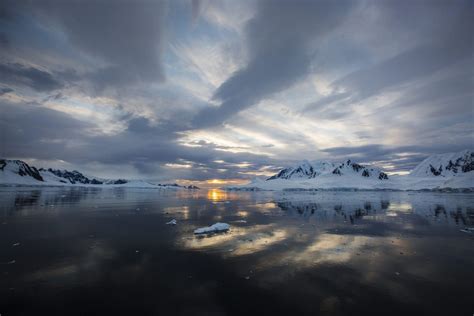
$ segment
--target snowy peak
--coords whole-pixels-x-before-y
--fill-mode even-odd
[[[282,170],[277,174],[267,179],[268,180],[283,179],[309,179],[324,175],[336,175],[340,176],[345,175],[353,175],[371,178],[376,178],[380,180],[387,180],[388,178],[387,174],[376,168],[371,168],[355,163],[350,160],[337,164],[325,161],[318,161],[311,163],[306,160],[294,167],[286,168]]]
[[[7,175],[11,177],[16,175],[28,179],[39,181],[43,182],[44,180],[39,171],[35,167],[31,167],[26,163],[20,160],[10,160],[0,159],[0,170],[2,171],[2,175]]]
[[[372,178],[377,178],[380,180],[387,180],[389,176],[378,168],[369,168],[351,161],[352,160],[347,160],[347,161],[337,166],[332,172],[333,174],[340,175],[348,175],[350,174],[355,175],[359,175],[363,177]]]
[[[267,179],[267,180],[282,179],[289,179],[314,178],[322,174],[328,173],[328,171],[334,169],[334,164],[329,162],[321,161],[311,163],[305,159],[304,161],[297,165],[293,167],[286,168],[282,170],[277,174]]]
[[[430,156],[420,163],[410,174],[411,176],[424,177],[449,177],[474,171],[474,152],[469,150],[465,150],[460,152],[454,153],[438,154]]]
[[[127,180],[123,179],[111,180],[101,179],[93,177],[88,177],[76,170],[71,171],[54,169],[50,168],[46,169],[38,169],[20,160],[12,160],[0,159],[0,185],[21,185],[34,186],[38,185],[55,186],[71,185],[76,186],[113,186],[141,188],[176,189],[184,189],[195,190],[200,189],[195,185],[181,186],[177,184],[156,184],[141,180]]]
[[[80,172],[75,170],[71,171],[65,170],[59,170],[50,168],[46,169],[42,168],[38,170],[43,173],[49,172],[57,177],[61,178],[60,182],[74,184],[78,183],[85,184],[103,184],[103,182],[96,179],[91,179],[85,176],[81,173]]]

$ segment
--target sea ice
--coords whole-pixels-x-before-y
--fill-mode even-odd
[[[230,225],[226,223],[216,223],[212,225],[211,226],[199,228],[195,230],[194,229],[194,234],[207,234],[211,233],[224,232],[229,230],[230,229]]]

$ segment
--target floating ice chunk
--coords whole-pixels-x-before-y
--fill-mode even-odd
[[[170,225],[176,225],[177,224],[177,220],[175,219],[173,219],[165,224]]]
[[[247,221],[245,220],[237,220],[234,222],[239,223],[247,223]]]
[[[474,232],[469,229],[461,229],[460,231],[462,232],[472,234],[470,233]]]
[[[230,225],[226,223],[216,223],[212,225],[211,226],[199,228],[195,230],[194,229],[194,234],[207,234],[211,233],[224,232],[229,230],[230,229]]]
[[[20,246],[20,243],[18,242],[13,244],[12,243],[12,247],[15,247]]]

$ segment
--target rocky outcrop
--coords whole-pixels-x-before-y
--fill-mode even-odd
[[[35,180],[43,182],[44,180],[39,171],[39,170],[34,167],[31,167],[26,163],[20,160],[9,160],[1,159],[0,162],[0,170],[5,171],[5,167],[6,169],[7,165],[11,172],[17,174],[22,177],[29,177],[27,176],[34,178]]]

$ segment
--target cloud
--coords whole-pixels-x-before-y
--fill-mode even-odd
[[[76,50],[86,55],[91,64],[81,70],[86,80],[93,82],[93,87],[98,91],[111,87],[124,87],[143,82],[159,82],[164,80],[165,76],[163,66],[163,53],[166,43],[164,37],[164,21],[166,16],[167,6],[167,1],[114,1],[110,0],[62,1],[47,0],[42,2],[28,1],[8,2],[5,6],[5,18],[22,20],[26,16],[41,24],[44,30],[50,29],[54,33],[60,32],[64,34],[67,41]],[[6,39],[16,37],[15,30],[9,30]]]
[[[474,62],[472,42],[472,1],[414,1],[406,2],[366,0],[357,2],[347,1],[158,1],[88,0],[71,2],[7,0],[0,3],[0,87],[0,150],[9,157],[64,160],[81,170],[113,170],[118,175],[126,169],[140,177],[201,179],[249,177],[301,159],[342,159],[350,157],[365,163],[379,163],[406,170],[428,154],[471,147],[474,129],[472,125],[472,69]]]
[[[309,73],[311,61],[314,50],[315,41],[331,31],[340,23],[351,7],[349,2],[311,1],[283,2],[260,1],[258,7],[256,15],[247,23],[245,31],[249,54],[249,63],[244,67],[237,71],[216,90],[214,98],[223,102],[217,107],[211,106],[199,112],[194,120],[195,125],[199,127],[217,125],[239,112],[276,93],[287,89]]]
[[[60,160],[68,162],[77,169],[87,171],[93,165],[102,165],[106,169],[114,169],[114,166],[132,166],[142,177],[165,179],[182,178],[198,180],[217,178],[231,178],[242,177],[241,173],[268,164],[269,160],[266,156],[247,153],[236,154],[219,150],[220,146],[203,142],[197,147],[188,147],[180,143],[180,135],[176,132],[181,129],[171,123],[156,124],[143,117],[129,117],[120,123],[128,126],[121,133],[110,135],[96,133],[97,124],[78,119],[66,113],[42,107],[38,104],[15,104],[3,101],[0,104],[0,129],[2,135],[0,139],[0,148],[3,156],[24,159],[51,160]],[[180,170],[165,167],[169,163],[182,164],[190,164],[194,167]],[[215,162],[216,158],[226,161],[226,165],[222,166]],[[244,168],[237,164],[246,161],[250,164]],[[104,174],[109,170],[103,170]]]
[[[8,87],[1,87],[0,90],[0,96],[1,96],[10,92],[13,92],[14,90]]]
[[[63,83],[58,80],[50,73],[31,66],[27,66],[17,63],[0,63],[0,82],[7,84],[26,86],[40,92],[45,92],[60,89],[63,87]]]
[[[399,33],[409,25],[413,29],[411,33],[415,34],[416,42],[413,47],[401,51],[393,56],[382,60],[372,65],[352,72],[334,81],[331,85],[332,94],[306,106],[303,112],[317,110],[332,102],[341,101],[338,106],[347,106],[353,103],[363,101],[370,97],[405,84],[424,80],[440,71],[454,66],[458,63],[474,58],[474,49],[470,29],[474,28],[474,24],[471,12],[473,2],[457,1],[450,5],[435,3],[431,6],[427,6],[422,2],[416,2],[408,7],[410,8],[408,18],[402,9],[405,5],[381,5],[379,9],[382,10],[390,25],[391,21],[398,19],[397,23],[402,25],[397,29],[392,26],[392,31]]]

